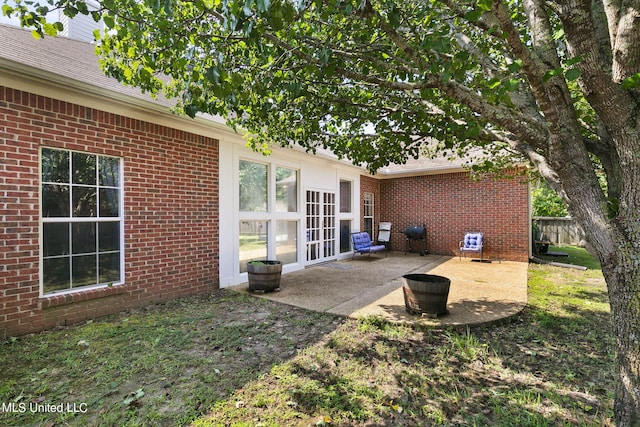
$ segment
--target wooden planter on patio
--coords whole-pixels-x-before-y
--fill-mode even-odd
[[[403,276],[404,285],[403,290],[406,309],[409,313],[424,315],[430,317],[436,317],[441,314],[448,314],[447,302],[450,285],[450,279],[442,276],[425,274],[408,274]]]
[[[257,291],[272,292],[280,288],[282,265],[281,261],[271,260],[248,261],[247,268],[249,285],[248,290],[252,292]]]

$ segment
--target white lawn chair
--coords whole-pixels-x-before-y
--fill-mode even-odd
[[[391,234],[391,230],[392,222],[380,222],[379,226],[379,230],[377,240],[377,244],[384,244],[387,250],[389,250],[389,246]]]

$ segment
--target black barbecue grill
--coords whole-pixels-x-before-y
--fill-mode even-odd
[[[423,255],[427,253],[426,241],[426,228],[424,224],[421,226],[410,226],[405,229],[404,233],[406,237],[406,249],[405,253],[410,252],[416,251]]]

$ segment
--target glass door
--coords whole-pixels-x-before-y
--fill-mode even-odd
[[[336,253],[335,247],[336,245],[336,205],[335,201],[336,197],[335,193],[325,192],[323,195],[323,222],[322,220],[323,228],[323,248],[324,258],[333,258]]]
[[[335,247],[336,243],[336,196],[334,192],[328,192],[312,190],[306,190],[306,245],[307,263],[310,264],[321,262],[335,257],[336,251]]]

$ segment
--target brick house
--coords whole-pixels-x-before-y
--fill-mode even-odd
[[[391,249],[407,250],[407,239],[401,232],[410,226],[425,226],[427,230],[426,248],[430,253],[452,255],[458,255],[459,242],[467,231],[482,231],[485,236],[484,255],[488,258],[527,262],[529,258],[530,239],[529,186],[517,178],[496,178],[489,176],[480,180],[472,179],[462,167],[454,165],[432,169],[416,169],[406,172],[406,167],[417,166],[415,162],[410,162],[403,168],[388,171],[377,179],[366,178],[360,179],[363,192],[373,192],[374,198],[382,200],[377,207],[379,215],[375,220],[391,221],[395,230],[391,235]]]
[[[529,255],[529,187],[514,180],[471,180],[461,167],[454,165],[391,167],[371,177],[365,170],[327,155],[310,155],[301,150],[276,148],[269,158],[246,149],[244,140],[214,118],[188,118],[171,114],[169,100],[152,99],[101,74],[91,44],[63,37],[34,40],[29,31],[0,24],[0,195],[2,239],[0,243],[0,337],[35,332],[149,304],[246,282],[246,261],[266,257],[282,260],[284,274],[324,261],[351,257],[349,233],[363,229],[375,235],[379,221],[393,222],[392,249],[404,250],[403,227],[425,223],[428,231],[428,250],[432,253],[455,254],[464,230],[484,230],[488,240],[487,256],[526,262]]]

